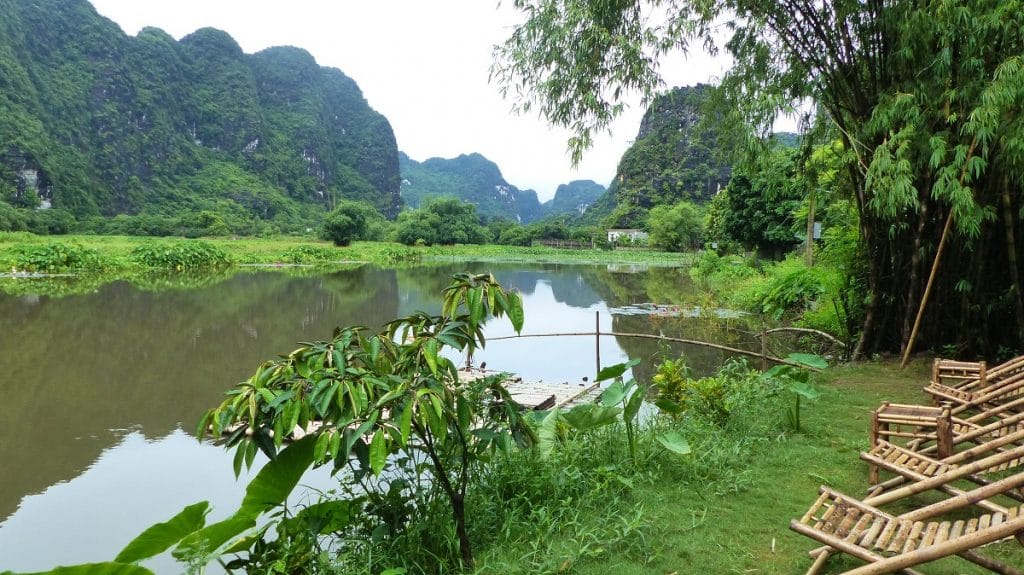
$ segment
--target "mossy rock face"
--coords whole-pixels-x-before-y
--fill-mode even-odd
[[[356,83],[337,69],[320,67],[309,53],[297,48],[273,48],[247,55],[226,32],[202,28],[179,41],[150,27],[130,38],[113,22],[101,17],[86,0],[13,0],[0,3],[0,187],[0,200],[19,207],[30,201],[68,210],[78,217],[146,214],[163,216],[212,211],[242,221],[256,219],[278,222],[284,228],[304,228],[316,223],[314,212],[303,212],[302,206],[315,206],[322,212],[340,197],[365,201],[391,217],[400,207],[397,145],[389,121],[370,107]]]

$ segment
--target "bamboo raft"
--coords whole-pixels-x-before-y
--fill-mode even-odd
[[[525,380],[520,376],[510,375],[503,383],[514,400],[520,405],[527,409],[534,410],[569,407],[579,404],[589,402],[596,398],[601,390],[599,383],[583,381],[575,384],[567,382],[546,382],[542,380]],[[472,367],[459,369],[459,375],[461,382],[470,381],[500,372]]]

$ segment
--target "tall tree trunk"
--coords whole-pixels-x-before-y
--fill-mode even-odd
[[[921,257],[922,240],[929,214],[927,198],[920,202],[919,218],[914,237],[913,247],[911,255],[910,272],[907,288],[907,300],[903,324],[901,340],[901,348],[905,348],[910,338],[913,324],[913,314],[917,307],[918,302],[917,298]]]
[[[1017,249],[1015,243],[1014,220],[1011,197],[1009,191],[1009,175],[1004,173],[1001,192],[1007,257],[1016,319],[1016,332],[1018,344],[1024,341],[1024,302],[1021,294],[1019,273],[1017,261]]]
[[[452,501],[452,508],[456,525],[456,529],[460,544],[460,551],[464,567],[471,571],[474,569],[474,558],[466,526],[464,497],[462,493],[451,494]]]

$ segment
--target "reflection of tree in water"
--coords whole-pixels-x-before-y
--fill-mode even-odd
[[[397,286],[394,272],[369,268],[337,272],[321,277],[296,279],[275,273],[242,274],[211,287],[187,291],[144,292],[122,281],[107,285],[92,294],[65,298],[0,296],[0,313],[6,328],[0,332],[0,371],[11,385],[5,387],[5,400],[0,403],[0,419],[8,430],[19,430],[17,441],[0,441],[0,486],[0,520],[12,512],[22,496],[77,475],[118,439],[109,430],[138,429],[149,437],[163,437],[180,425],[189,433],[202,411],[220,400],[225,389],[248,376],[265,359],[292,351],[298,341],[329,338],[337,325],[361,324],[375,329],[397,316]]]

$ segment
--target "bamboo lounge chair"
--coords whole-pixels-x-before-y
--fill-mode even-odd
[[[995,483],[981,475],[1014,469],[1024,463],[1024,446],[1014,445],[1014,441],[1024,438],[1024,430],[962,452],[942,460],[933,459],[887,442],[882,442],[870,451],[861,453],[861,458],[872,465],[895,473],[898,478],[872,486],[869,490],[869,496],[864,502],[876,506],[933,489],[939,490],[954,496],[963,495],[963,491],[952,486],[953,481],[966,480],[982,486],[987,486]],[[1007,508],[979,499],[976,504],[989,511],[1005,512]],[[1013,489],[998,493],[1019,501],[1024,501],[1024,496]],[[1012,449],[1000,449],[1006,445],[1013,445]],[[907,482],[911,484],[905,487],[898,487]]]
[[[937,382],[930,382],[923,390],[931,396],[935,402],[948,402],[952,405],[951,414],[955,415],[972,410],[984,412],[990,417],[1004,417],[1008,414],[1018,413],[1024,409],[1024,371],[1014,373],[995,383],[973,389],[951,387]]]
[[[806,575],[814,575],[820,572],[832,552],[840,551],[868,562],[865,566],[846,571],[844,575],[876,575],[900,571],[914,575],[921,575],[912,567],[954,554],[1002,575],[1024,575],[1018,566],[1011,566],[978,554],[974,549],[1013,536],[1024,545],[1024,506],[1015,506],[1003,511],[974,516],[969,519],[925,521],[947,512],[967,506],[1024,484],[1024,474],[1018,474],[1004,480],[901,515],[892,515],[873,506],[823,486],[818,499],[800,519],[791,521],[791,529],[826,545],[811,552],[814,561]]]
[[[892,404],[886,403],[873,413],[870,440],[871,449],[868,453],[884,458],[899,456],[896,452],[902,449],[915,455],[944,460],[953,457],[948,463],[959,463],[996,448],[1003,450],[1012,444],[1024,444],[1024,413],[1009,415],[1004,418],[994,417],[995,421],[986,425],[980,423],[992,417],[992,410],[987,410],[969,419],[951,418],[951,408],[945,406],[941,408]],[[878,470],[880,466],[873,459],[862,456],[869,464],[869,479],[872,485],[878,484]],[[956,449],[968,443],[975,444],[979,447],[969,449],[967,453],[955,453]],[[891,439],[912,439],[900,448]],[[923,417],[913,409],[926,411],[928,417]],[[899,431],[904,426],[911,426],[908,431]]]

